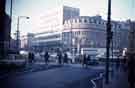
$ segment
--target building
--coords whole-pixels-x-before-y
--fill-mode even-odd
[[[87,16],[79,16],[65,21],[64,26],[64,28],[62,36],[64,45],[70,48],[70,47],[77,48],[79,47],[84,48],[105,48],[106,46],[106,25],[107,21],[103,19],[102,18],[102,17],[98,15],[96,16],[91,17]],[[113,39],[113,48],[118,49],[119,47],[119,49],[127,47],[128,35],[129,27],[127,23],[127,22],[112,21],[112,25]]]
[[[30,43],[31,46],[29,47],[33,47],[35,50],[40,49],[41,51],[47,49],[47,50],[52,48],[56,49],[57,48],[61,48],[65,50],[70,50],[74,49],[76,51],[81,49],[79,48],[105,48],[106,46],[106,25],[107,21],[103,19],[102,18],[100,15],[92,16],[80,16],[80,11],[78,8],[74,8],[66,6],[61,6],[63,7],[56,8],[48,12],[47,11],[45,15],[41,16],[40,29],[39,33],[35,33],[33,39]],[[112,44],[114,49],[119,49],[127,47],[128,35],[129,27],[128,22],[114,21],[112,21],[113,40],[113,42]]]
[[[40,29],[39,33],[36,33],[34,39],[33,43],[33,47],[37,49],[40,48],[41,48],[41,49],[50,47],[54,48],[58,48],[62,46],[62,33],[63,27],[65,20],[69,20],[68,19],[76,17],[80,15],[80,10],[78,8],[74,8],[66,6],[60,6],[60,7],[47,11],[44,15],[40,17],[40,21],[41,19],[39,29]]]
[[[34,43],[32,43],[34,36],[34,34],[33,33],[29,33],[26,35],[21,36],[21,39],[19,40],[21,40],[19,45],[21,49],[31,50],[32,48],[32,44]]]

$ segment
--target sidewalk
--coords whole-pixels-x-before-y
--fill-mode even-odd
[[[105,83],[103,88],[128,88],[128,81],[127,72],[122,71],[116,72],[118,71],[114,72],[114,75],[111,79],[110,77],[110,81],[108,85],[106,84]]]

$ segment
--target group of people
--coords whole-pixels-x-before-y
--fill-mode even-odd
[[[67,53],[61,54],[63,53],[59,52],[57,54],[57,59],[59,64],[69,63],[68,62],[68,57]],[[44,52],[43,56],[45,64],[47,65],[49,63],[49,59],[50,57],[49,52],[45,51],[47,52]],[[29,52],[28,55],[28,61],[29,63],[33,63],[35,60],[35,56],[33,52]]]
[[[87,68],[89,60],[90,61],[91,60],[90,55],[88,55],[84,54],[82,57],[82,66]]]
[[[62,53],[63,52],[57,52],[57,59],[56,57],[58,64],[68,64],[69,60],[68,54],[66,52]],[[84,55],[80,55],[82,56],[81,59],[82,67],[87,67],[88,65],[88,61],[90,60],[90,56],[85,54]],[[48,65],[49,61],[50,55],[48,51],[44,52],[43,56],[45,64]],[[29,63],[33,63],[35,60],[35,56],[33,52],[29,52],[28,57],[28,61]],[[71,59],[72,59],[72,58],[71,57]],[[72,61],[71,60],[71,62],[72,62]]]
[[[29,63],[33,63],[35,58],[35,56],[33,52],[29,52],[28,55],[28,61]]]
[[[57,59],[59,64],[69,63],[68,62],[68,57],[67,53],[61,54],[63,53],[59,52],[57,54]],[[44,60],[46,64],[48,64],[50,55],[49,54],[48,52],[45,52],[44,56]]]
[[[64,53],[64,55],[60,52],[58,52],[57,55],[58,62],[59,64],[63,64],[66,63],[67,65],[68,61],[68,57],[67,53]]]

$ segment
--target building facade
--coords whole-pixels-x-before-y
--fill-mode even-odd
[[[63,42],[64,44],[69,47],[73,47],[78,48],[76,47],[88,48],[86,47],[95,48],[105,48],[106,46],[106,25],[107,21],[101,18],[103,17],[99,16],[95,16],[91,17],[87,16],[79,16],[65,21],[64,25],[63,36],[62,34]],[[112,21],[112,25],[113,39],[113,43],[112,41],[113,48],[122,48],[127,47],[128,35],[129,27],[127,22],[124,22]]]
[[[34,49],[38,49],[41,48],[39,49],[54,48],[58,48],[62,46],[62,34],[64,22],[69,19],[72,18],[76,17],[80,15],[80,10],[77,8],[70,7],[66,6],[60,6],[60,7],[47,11],[44,15],[40,17],[40,20],[39,33],[36,33],[34,39],[34,41],[32,43],[32,47],[36,48]]]
[[[39,33],[35,33],[33,37],[33,40],[30,42],[28,43],[31,43],[29,47],[32,47],[37,50],[39,49],[41,50],[53,48],[55,49],[58,48],[67,49],[67,50],[71,49],[90,48],[105,48],[106,46],[106,25],[107,21],[103,19],[102,18],[102,17],[98,15],[96,16],[80,16],[80,11],[78,8],[74,8],[65,6],[63,6],[59,8],[56,8],[46,13],[45,15],[41,16],[40,28]],[[119,49],[127,47],[128,38],[128,34],[129,28],[128,22],[112,21],[113,42],[112,44],[113,48]]]
[[[34,38],[35,35],[33,33],[29,33],[26,35],[24,35],[20,37],[20,45],[19,43],[20,49],[25,49],[29,50],[32,49],[33,42]]]

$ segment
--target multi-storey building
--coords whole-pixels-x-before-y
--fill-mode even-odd
[[[69,49],[81,47],[88,48],[92,47],[99,48],[105,48],[106,46],[106,25],[107,21],[103,19],[102,18],[102,17],[98,15],[96,16],[80,16],[80,12],[78,8],[74,8],[65,6],[63,6],[59,8],[55,8],[55,9],[48,12],[43,16],[41,18],[40,28],[39,33],[34,34],[33,40],[31,46],[32,47],[33,47],[36,49],[54,48],[58,48]],[[116,48],[123,48],[127,47],[128,37],[128,33],[129,27],[128,22],[112,21],[113,42],[113,47]]]
[[[81,47],[90,47],[101,48],[105,48],[106,46],[106,25],[107,21],[101,18],[103,17],[99,16],[95,16],[91,17],[87,16],[78,16],[80,17],[76,17],[65,21],[63,33],[62,39],[63,37],[63,43],[69,47],[70,47],[72,46],[77,47],[78,43]],[[113,47],[116,48],[122,48],[127,47],[128,35],[128,31],[129,27],[127,23],[125,22],[112,21],[112,25],[113,39]]]
[[[33,47],[37,47],[42,49],[48,47],[46,48],[51,47],[55,48],[57,47],[61,47],[62,45],[62,33],[63,27],[65,20],[76,17],[80,15],[80,12],[78,8],[74,8],[66,6],[60,6],[60,7],[47,11],[44,15],[40,17],[41,22],[40,20],[40,22],[39,33],[36,33],[35,36],[34,41],[31,43],[33,43]]]

